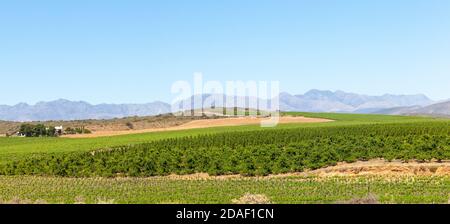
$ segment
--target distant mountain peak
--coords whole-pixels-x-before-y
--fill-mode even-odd
[[[322,90],[316,89],[312,89],[310,90],[303,95],[315,95],[319,94],[328,95],[333,94],[335,93],[329,90]]]
[[[18,107],[25,107],[30,106],[26,103],[20,102],[22,103],[19,103],[13,106]]]

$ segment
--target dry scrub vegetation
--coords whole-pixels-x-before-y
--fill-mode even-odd
[[[238,199],[233,199],[232,202],[234,204],[272,204],[268,197],[266,195],[260,194],[254,194],[246,193],[244,196]]]
[[[58,121],[36,122],[28,122],[31,124],[43,124],[46,126],[58,126],[62,125],[64,128],[71,127],[73,128],[78,127],[84,127],[94,132],[105,131],[116,131],[139,130],[153,128],[164,128],[176,126],[181,125],[194,120],[201,119],[206,119],[202,117],[179,116],[175,116],[171,114],[165,114],[156,116],[132,117],[112,119],[98,120],[90,120],[68,121]],[[21,122],[16,122],[0,121],[0,134],[12,134],[16,133],[19,129]]]

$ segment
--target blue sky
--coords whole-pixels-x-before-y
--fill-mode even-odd
[[[225,0],[221,1],[203,0],[120,1],[108,0],[42,0],[38,1],[11,0],[0,2],[0,104],[33,103],[61,98],[87,101],[93,103],[142,103],[156,100],[171,101],[174,96],[170,91],[172,83],[178,80],[192,80],[194,72],[203,72],[206,80],[279,80],[283,91],[298,94],[314,88],[319,89],[341,90],[367,94],[407,94],[424,93],[434,99],[450,99],[450,1],[446,0],[274,0]]]

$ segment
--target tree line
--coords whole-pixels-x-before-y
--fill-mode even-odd
[[[18,133],[19,136],[30,137],[57,137],[64,134],[88,134],[92,133],[92,132],[84,127],[75,127],[77,128],[67,127],[64,131],[60,130],[57,130],[55,127],[51,126],[46,126],[43,124],[21,124]]]
[[[58,134],[55,127],[47,126],[40,124],[32,125],[34,124],[22,124],[19,129],[19,135],[21,135],[27,137],[56,137]]]

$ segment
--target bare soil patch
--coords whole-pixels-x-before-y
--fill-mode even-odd
[[[237,126],[248,125],[255,125],[260,124],[263,120],[267,120],[269,118],[239,117],[237,118],[230,118],[208,119],[195,120],[180,124],[176,126],[169,127],[155,128],[150,128],[138,130],[122,130],[118,131],[114,130],[103,130],[95,131],[91,134],[73,135],[67,135],[61,137],[72,138],[89,138],[102,137],[122,135],[143,133],[158,132],[167,131],[184,130],[204,128],[215,127]],[[295,117],[288,116],[284,117],[280,117],[279,123],[283,124],[290,123],[314,123],[331,122],[332,120],[317,118]]]
[[[338,201],[338,204],[380,204],[380,203],[377,196],[373,194],[370,194],[365,197],[361,198],[356,198],[346,201]]]

